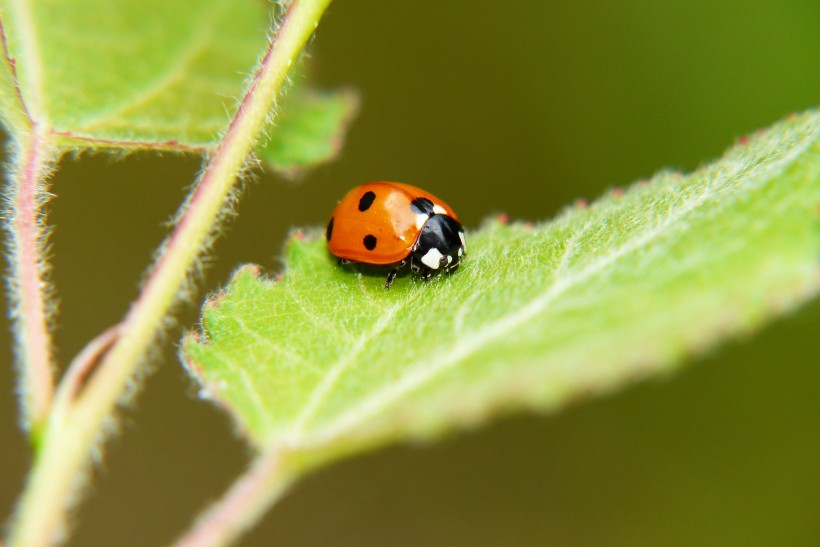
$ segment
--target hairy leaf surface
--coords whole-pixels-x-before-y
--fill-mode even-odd
[[[533,226],[495,221],[468,232],[468,255],[459,272],[425,282],[402,276],[386,291],[382,272],[359,267],[342,268],[328,255],[319,229],[295,235],[288,244],[285,271],[279,280],[268,279],[252,266],[240,269],[223,293],[213,296],[203,308],[201,332],[188,335],[182,350],[184,362],[208,396],[223,406],[255,447],[278,442],[295,456],[319,461],[399,439],[424,439],[457,427],[475,425],[494,415],[520,409],[554,410],[579,397],[612,391],[640,378],[667,373],[726,338],[746,333],[806,300],[820,288],[818,207],[820,202],[820,115],[815,112],[793,117],[729,150],[722,159],[689,175],[665,172],[622,193],[615,191],[587,207],[571,207],[553,221]]]
[[[85,138],[100,146],[111,140],[113,146],[127,142],[158,142],[175,141],[186,146],[207,146],[214,143],[241,95],[244,76],[254,65],[257,54],[264,50],[270,10],[265,2],[222,0],[40,0],[33,2],[1,0],[0,11],[8,49],[24,103],[32,117],[81,144]],[[7,58],[0,82],[2,99],[15,96],[8,75],[12,66]]]

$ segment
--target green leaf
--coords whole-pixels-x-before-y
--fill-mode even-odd
[[[290,91],[284,101],[269,138],[257,150],[257,155],[268,166],[281,173],[292,176],[297,174],[302,170],[334,159],[342,146],[347,128],[358,109],[358,96],[354,91],[347,89],[328,92],[297,88]]]
[[[14,93],[9,66],[15,66],[21,94],[30,115],[37,121],[46,123],[70,143],[120,146],[130,143],[163,143],[201,148],[213,144],[229,118],[242,91],[244,75],[254,66],[257,55],[264,50],[270,18],[267,2],[244,0],[39,0],[32,2],[0,0],[0,10],[9,54],[15,62],[5,59],[4,73],[0,74],[0,94],[5,112]]]
[[[0,20],[0,40],[2,40],[3,54],[0,60],[0,118],[5,126],[18,133],[22,134],[30,128],[31,124],[17,88],[16,79],[16,68],[9,56],[7,49],[7,42],[5,34],[5,29],[2,25],[4,16]]]
[[[639,379],[672,371],[689,355],[700,354],[725,339],[746,333],[803,302],[820,290],[820,222],[820,112],[811,112],[785,121],[729,150],[724,158],[689,175],[665,172],[622,193],[615,191],[590,206],[569,208],[554,221],[533,226],[492,221],[468,234],[468,255],[459,272],[427,282],[400,277],[390,290],[384,290],[384,272],[338,266],[328,254],[319,229],[290,238],[285,273],[276,281],[260,276],[257,267],[240,268],[225,291],[211,298],[203,308],[202,331],[186,337],[181,357],[206,394],[225,408],[254,447],[277,443],[298,462],[313,463],[396,440],[426,439],[457,427],[476,425],[495,415],[521,409],[554,410],[581,396],[610,392]]]

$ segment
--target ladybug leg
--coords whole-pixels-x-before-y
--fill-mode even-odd
[[[432,270],[422,263],[416,260],[417,257],[411,255],[410,259],[410,266],[411,272],[415,275],[420,275],[425,282],[430,278],[432,274]]]
[[[447,260],[445,256],[442,256],[439,262],[439,268],[435,269],[423,265],[421,269],[423,273],[422,272],[422,277],[423,281],[427,282],[439,271],[445,270],[450,266],[447,266]]]
[[[411,256],[410,260],[410,264],[411,272],[416,275],[420,275],[423,281],[427,281],[431,278],[434,273],[434,271],[422,263],[417,262],[415,256]]]
[[[385,285],[385,289],[389,289],[395,278],[399,272],[401,268],[405,266],[408,260],[404,260],[396,265],[389,273],[387,277]]]
[[[411,255],[410,262],[410,267],[411,271],[414,275],[418,275],[422,273],[426,268],[425,266],[416,261],[416,257]]]
[[[389,273],[387,277],[385,285],[385,289],[389,289],[399,271],[398,268],[393,268]]]

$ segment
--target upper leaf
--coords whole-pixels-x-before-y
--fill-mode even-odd
[[[673,369],[686,354],[700,353],[726,337],[745,332],[808,298],[820,288],[820,222],[820,113],[812,112],[786,121],[728,151],[724,158],[691,174],[662,173],[622,194],[616,191],[588,207],[570,208],[554,221],[534,226],[494,222],[468,233],[468,254],[459,272],[427,282],[401,278],[386,292],[382,273],[339,267],[328,254],[319,231],[290,239],[285,275],[277,282],[259,276],[256,267],[240,269],[225,292],[214,297],[203,308],[202,331],[185,338],[182,358],[207,395],[225,407],[254,446],[278,441],[286,450],[316,460],[397,439],[421,438],[517,408],[554,409],[579,396],[609,391],[636,379]]]
[[[296,88],[289,92],[283,103],[270,137],[257,148],[258,157],[275,170],[287,175],[298,174],[302,169],[326,162],[334,158],[343,144],[348,125],[358,110],[358,94],[348,88],[331,92],[321,92],[307,88]]]
[[[23,103],[17,84],[15,63],[11,60],[7,47],[3,17],[0,21],[0,39],[3,47],[0,59],[0,118],[7,127],[13,128],[19,132],[27,132],[31,126],[31,121]]]
[[[242,91],[243,79],[264,47],[270,20],[266,2],[225,0],[39,0],[35,2],[0,0],[0,9],[8,52],[0,80],[0,98],[14,97],[9,67],[15,68],[20,93],[30,116],[71,138],[90,140],[100,146],[111,140],[114,146],[130,142],[179,144],[192,147],[210,146],[223,128]]]

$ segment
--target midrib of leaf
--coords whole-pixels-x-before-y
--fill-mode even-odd
[[[218,22],[232,0],[219,0],[214,2],[218,7],[214,9],[202,9],[200,13],[201,21],[196,25],[197,31],[192,34],[187,44],[179,49],[176,61],[168,65],[165,71],[156,74],[154,79],[144,81],[144,86],[134,87],[131,96],[124,99],[122,103],[86,119],[78,127],[76,131],[81,132],[89,131],[117,120],[121,116],[148,103],[153,99],[160,96],[176,82],[186,77],[185,71],[208,46],[208,41],[213,35],[213,28]],[[152,129],[157,128],[157,123],[151,123],[146,127]]]
[[[10,133],[21,135],[31,129],[32,121],[24,103],[16,72],[16,68],[9,50],[9,38],[6,31],[5,24],[6,13],[0,9],[0,40],[2,48],[2,55],[0,73],[0,116]]]
[[[20,44],[20,51],[24,53],[25,61],[22,68],[25,72],[25,89],[20,85],[22,99],[26,110],[32,118],[33,122],[38,123],[43,121],[42,103],[42,92],[44,88],[42,58],[32,17],[31,6],[32,2],[25,0],[11,0],[10,6],[14,13],[15,24],[14,29]],[[17,68],[18,72],[20,67],[18,62]]]
[[[353,360],[346,356],[334,365],[329,374],[332,378],[325,378],[314,391],[298,419],[299,427],[283,438],[287,444],[297,449],[309,449],[329,444],[362,426],[379,413],[408,394],[423,387],[480,350],[525,324],[545,310],[554,300],[572,288],[602,272],[622,258],[643,248],[686,222],[689,214],[719,195],[725,207],[727,196],[719,194],[736,190],[734,186],[721,186],[716,193],[711,185],[704,185],[702,192],[687,199],[659,222],[640,232],[610,252],[574,271],[561,275],[573,252],[577,250],[577,242],[584,234],[586,226],[577,231],[570,239],[560,260],[554,282],[527,305],[470,333],[458,337],[451,349],[441,354],[435,352],[433,358],[415,362],[406,367],[407,372],[394,383],[384,385],[325,425],[313,431],[307,427],[311,418]],[[751,191],[758,188],[791,166],[794,160],[814,144],[816,140],[804,139],[801,146],[796,147],[777,162],[770,164],[744,183],[744,190]],[[400,309],[407,305],[408,300],[403,300],[382,317],[358,342],[351,353],[359,353],[366,343],[385,328]],[[752,177],[749,173],[740,173],[746,167],[738,162],[735,172],[720,174],[725,180],[740,176]]]

